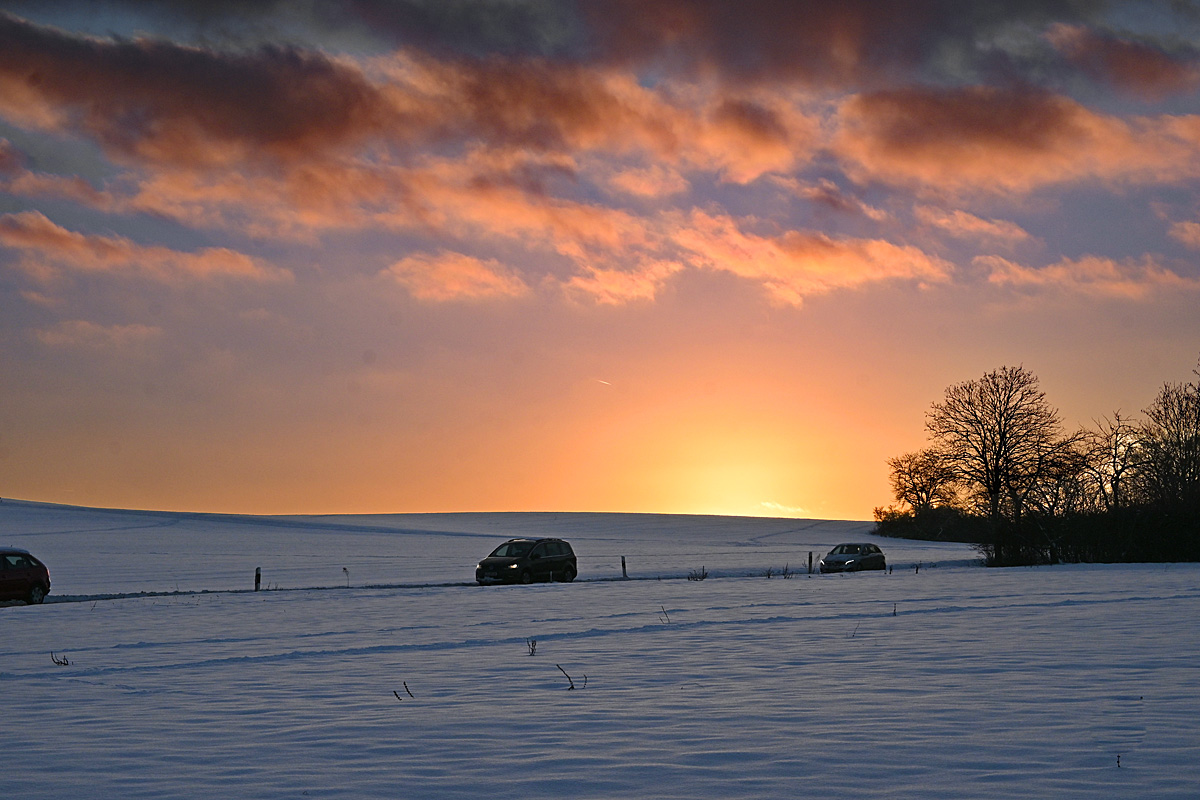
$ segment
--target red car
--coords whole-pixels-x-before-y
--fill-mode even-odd
[[[50,590],[51,582],[47,567],[27,551],[16,548],[0,548],[0,600],[22,600],[30,604],[41,604]]]

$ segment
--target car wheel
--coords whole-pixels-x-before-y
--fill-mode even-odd
[[[46,595],[45,589],[40,585],[35,585],[29,590],[28,600],[28,604],[33,605],[42,603]]]
[[[531,584],[533,581],[533,576],[530,570],[526,569],[521,573],[521,577],[520,579],[522,584]]]
[[[576,576],[576,572],[574,568],[569,565],[567,565],[561,573],[560,581],[565,582],[572,582]]]

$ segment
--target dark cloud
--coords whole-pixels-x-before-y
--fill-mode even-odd
[[[24,160],[21,153],[6,139],[0,138],[0,177],[10,176],[20,173],[24,167]]]
[[[731,80],[784,80],[835,86],[902,83],[928,70],[948,48],[963,57],[986,61],[994,56],[978,52],[977,44],[989,32],[1017,22],[1035,28],[1053,22],[1085,19],[1098,2],[1065,0],[964,3],[953,0],[815,0],[808,2],[778,0],[579,0],[598,57],[629,61],[661,61],[673,68],[698,73],[713,71]]]
[[[1093,79],[1134,94],[1156,99],[1172,93],[1194,90],[1200,82],[1200,52],[1188,45],[1169,52],[1157,43],[1120,37],[1081,26],[1060,24],[1052,27],[1046,37],[1071,63]]]
[[[495,152],[517,149],[550,152],[597,150],[679,159],[724,170],[731,179],[745,180],[795,158],[788,152],[809,125],[802,116],[739,97],[715,96],[710,107],[692,107],[639,84],[634,76],[551,59],[441,58],[419,51],[390,59],[369,76],[352,63],[290,45],[228,51],[181,45],[157,39],[101,39],[42,27],[0,12],[0,114],[26,129],[57,130],[91,138],[114,156],[146,163],[198,168],[249,165],[290,168],[368,156],[376,144],[401,157],[429,144],[443,152],[478,143]]]
[[[103,40],[74,36],[0,13],[0,79],[66,116],[65,126],[91,135],[112,151],[171,161],[223,161],[222,148],[238,149],[236,156],[289,156],[298,152],[333,147],[377,130],[383,122],[385,105],[375,89],[357,70],[320,54],[284,46],[268,46],[249,53],[222,54],[151,39]]]
[[[1058,146],[1063,140],[1078,136],[1075,107],[1058,96],[1030,87],[966,87],[949,89],[911,88],[875,92],[855,97],[847,107],[857,119],[867,121],[877,142],[895,151],[944,147],[949,144],[961,149],[992,149],[997,147],[1032,152]]]
[[[55,0],[55,10],[84,20],[121,19],[132,25],[170,31],[174,39],[225,46],[284,41],[307,46],[341,44],[354,50],[389,49],[399,46],[420,48],[429,52],[481,57],[491,55],[565,55],[581,37],[573,0],[253,0]],[[25,17],[36,18],[46,8],[45,0],[4,0],[5,7]],[[90,26],[94,33],[108,33]]]
[[[837,148],[855,179],[917,184],[941,191],[1027,192],[1039,186],[1083,179],[1160,180],[1191,174],[1195,148],[1186,140],[1189,132],[1175,121],[1142,119],[1133,124],[1092,111],[1067,97],[1026,85],[1005,87],[978,86],[947,88],[916,87],[859,94],[841,104]]]
[[[62,0],[79,12],[96,7],[158,22],[176,35],[191,25],[190,42],[291,42],[307,46],[329,41],[372,40],[380,47],[418,49],[442,58],[540,58],[588,64],[628,64],[652,74],[715,75],[729,81],[789,81],[831,86],[896,84],[930,76],[938,64],[954,64],[953,69],[985,69],[997,59],[998,49],[979,46],[996,32],[1020,29],[1036,33],[1055,23],[1080,24],[1091,22],[1108,5],[1100,0],[1011,0],[965,3],[960,0],[450,0],[264,0],[257,2],[182,0]],[[8,7],[33,12],[39,4],[22,0]]]
[[[715,110],[713,116],[714,120],[721,123],[727,123],[756,139],[764,141],[777,141],[786,142],[790,133],[774,112],[754,103],[740,99],[726,99]]]
[[[431,62],[428,67],[435,70],[440,82],[449,88],[447,99],[453,100],[456,108],[447,110],[446,122],[460,128],[456,133],[481,135],[488,140],[541,149],[559,149],[567,139],[601,131],[624,114],[620,104],[601,84],[595,75],[578,67],[541,64],[536,66],[499,59],[471,60],[440,68]]]
[[[328,4],[324,11],[326,20],[365,24],[372,31],[389,34],[399,43],[431,51],[480,57],[492,55],[558,57],[569,52],[579,41],[581,33],[572,3],[559,0],[509,0],[505,2],[482,0],[346,0],[341,3]]]

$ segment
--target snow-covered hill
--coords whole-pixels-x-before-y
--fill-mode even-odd
[[[0,680],[6,692],[4,797],[170,798],[538,798],[864,798],[1195,797],[1200,781],[1200,566],[1191,564],[983,570],[968,546],[879,540],[894,567],[892,574],[806,575],[807,553],[868,536],[865,523],[608,514],[478,514],[266,518],[81,509],[4,500],[0,505],[0,543],[27,547],[49,564],[55,585],[46,605],[0,607]],[[581,578],[576,583],[484,588],[472,584],[474,562],[505,537],[530,534],[564,536],[579,552]],[[264,591],[251,592],[255,567],[262,567]],[[711,577],[701,582],[683,578],[703,565]],[[631,580],[619,580],[623,555]]]

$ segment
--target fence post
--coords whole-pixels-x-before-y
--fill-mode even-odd
[[[254,591],[258,592],[260,588],[261,578],[261,567],[256,567],[255,573],[254,586]]]
[[[626,566],[626,556],[621,556],[622,575],[624,579],[628,579],[627,571]]]
[[[808,574],[812,575],[813,567],[813,551],[808,551]]]

